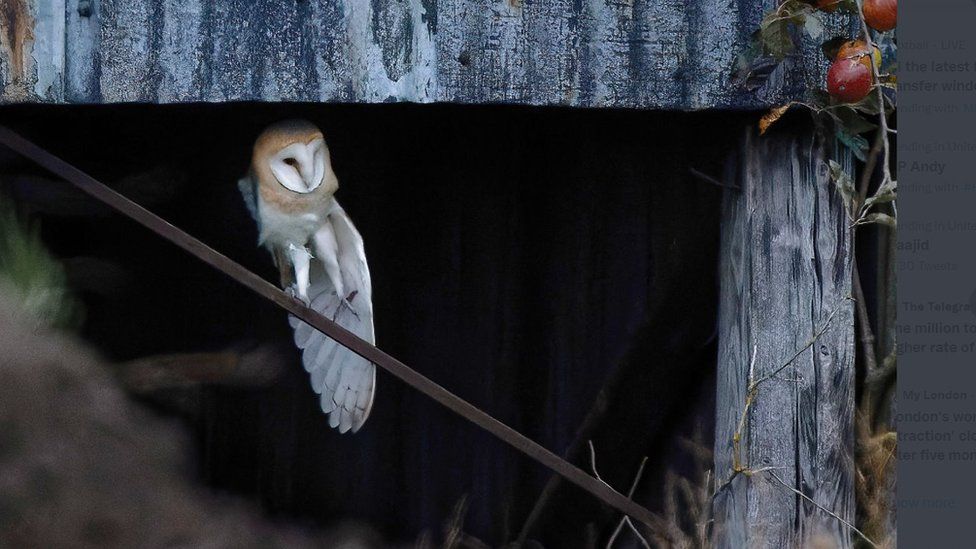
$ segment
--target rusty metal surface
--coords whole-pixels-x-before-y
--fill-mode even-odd
[[[760,108],[802,96],[805,81],[819,83],[827,67],[815,44],[807,44],[755,94],[734,90],[727,80],[737,52],[742,50],[771,2],[766,0],[551,0],[373,0],[369,1],[285,0],[0,0],[3,42],[0,51],[1,102],[92,103],[139,102],[162,103],[236,101],[517,103],[521,104],[653,108],[690,110],[709,108]],[[827,27],[836,31],[843,20],[836,18]]]

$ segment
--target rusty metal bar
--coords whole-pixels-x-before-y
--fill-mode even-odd
[[[205,262],[276,305],[299,318],[354,352],[372,362],[415,389],[488,432],[617,510],[650,526],[654,524],[654,515],[648,510],[577,467],[434,382],[383,351],[311,309],[244,267],[120,194],[68,163],[4,126],[0,126],[0,142],[75,186]]]

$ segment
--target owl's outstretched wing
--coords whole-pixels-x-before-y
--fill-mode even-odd
[[[308,294],[311,308],[371,343],[375,341],[374,334],[370,276],[361,236],[345,212],[337,205],[324,225],[314,236],[314,260],[311,268]],[[371,410],[375,389],[375,366],[295,317],[289,317],[296,345],[303,350],[302,354],[304,367],[310,374],[313,389],[320,394],[321,409],[329,415],[329,424],[343,433],[351,429],[354,433],[364,424]]]

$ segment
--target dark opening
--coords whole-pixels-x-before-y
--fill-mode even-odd
[[[373,279],[377,345],[442,385],[559,454],[581,441],[572,461],[590,470],[586,439],[593,440],[602,477],[625,492],[643,456],[651,458],[635,498],[658,510],[665,469],[687,471],[690,460],[677,441],[702,423],[704,444],[711,446],[720,187],[690,172],[692,168],[721,180],[722,162],[745,120],[735,113],[669,113],[526,108],[513,106],[226,104],[179,106],[4,107],[4,122],[268,279],[277,280],[269,255],[256,247],[256,229],[237,192],[236,181],[246,170],[254,138],[265,125],[283,118],[305,117],[323,128],[341,186],[337,197],[363,234]],[[515,539],[550,473],[382,372],[372,416],[359,434],[342,436],[328,428],[294,349],[284,314],[185,253],[58,182],[44,182],[40,169],[4,150],[4,193],[40,218],[45,242],[67,264],[70,280],[85,300],[82,336],[113,360],[124,361],[159,353],[193,352],[274,343],[293,355],[293,366],[270,388],[209,387],[180,400],[182,419],[197,433],[198,476],[213,488],[251,497],[277,517],[315,526],[357,519],[378,528],[389,540],[414,540],[423,529],[439,531],[466,496],[465,531],[495,546]],[[590,532],[608,532],[619,518],[579,490],[562,486],[529,536],[553,547],[580,547]]]

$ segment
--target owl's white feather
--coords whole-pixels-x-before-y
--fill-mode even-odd
[[[310,268],[308,296],[313,309],[371,343],[375,342],[371,296],[371,283],[362,238],[343,209],[337,203],[323,226],[314,236],[314,259]],[[297,318],[290,316],[289,321],[294,331],[294,339],[297,346],[303,350],[303,365],[310,375],[313,388],[320,395],[320,406],[329,416],[330,425],[343,433],[358,430],[366,420],[371,410],[375,391],[375,366]]]

